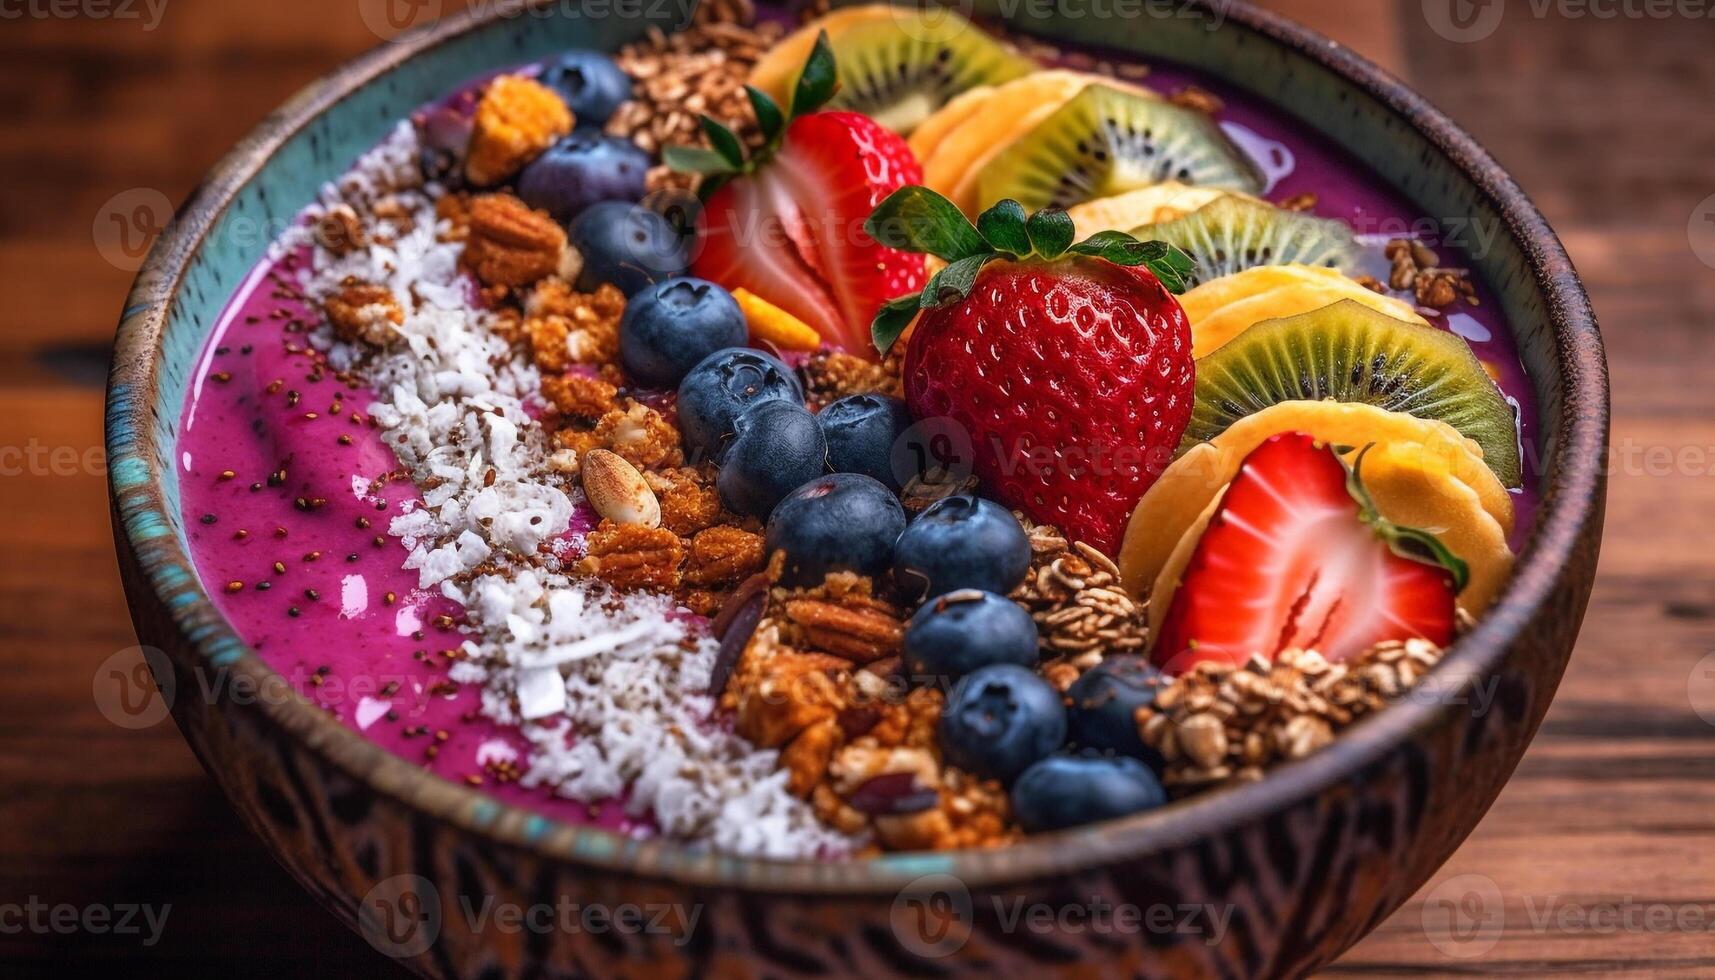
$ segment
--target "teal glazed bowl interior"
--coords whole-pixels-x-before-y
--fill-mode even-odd
[[[1095,44],[1197,69],[1271,104],[1338,144],[1428,215],[1460,216],[1496,233],[1475,267],[1500,299],[1534,388],[1540,416],[1530,451],[1543,494],[1533,530],[1503,597],[1442,663],[1438,698],[1409,698],[1351,729],[1326,750],[1250,784],[1083,831],[1038,836],[1005,850],[881,856],[834,863],[745,859],[552,822],[423,773],[291,693],[217,613],[188,556],[174,459],[181,403],[204,339],[269,242],[318,191],[415,108],[482,74],[574,47],[613,48],[643,33],[650,21],[589,13],[574,5],[492,4],[385,45],[309,87],[274,114],[215,168],[156,246],[137,282],[120,324],[107,404],[107,435],[117,545],[138,636],[164,654],[150,659],[182,732],[255,832],[331,912],[425,975],[876,975],[892,972],[1087,971],[1094,966],[1134,975],[1298,976],[1326,965],[1404,902],[1458,846],[1491,805],[1536,731],[1568,661],[1589,594],[1601,532],[1608,419],[1606,368],[1593,312],[1559,241],[1517,186],[1470,137],[1397,81],[1336,44],[1252,6],[1224,1],[1173,5],[1116,30],[1101,18],[1031,19],[1014,25],[1046,39]],[[514,936],[456,913],[457,898],[517,903],[677,903],[697,908],[694,927],[669,933],[563,930]],[[1003,911],[1017,902],[1102,903],[1226,909],[1222,937],[1170,929],[1117,934],[1010,928]],[[376,936],[368,905],[404,879],[431,885],[443,909],[425,942]],[[954,943],[926,944],[901,926],[897,900],[907,886],[956,892],[962,927]],[[189,695],[211,671],[230,678],[214,699]],[[243,681],[288,694],[235,700]]]

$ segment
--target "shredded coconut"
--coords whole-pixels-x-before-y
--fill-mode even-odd
[[[433,201],[439,190],[419,177],[417,133],[405,122],[348,175],[324,188],[306,223],[277,244],[278,255],[311,248],[314,259],[301,274],[305,295],[322,302],[349,277],[388,286],[405,310],[399,342],[373,358],[325,331],[314,336],[336,366],[359,365],[381,397],[369,410],[403,467],[424,490],[422,502],[393,518],[388,531],[409,550],[404,566],[417,572],[421,584],[463,604],[470,622],[463,657],[448,673],[455,682],[481,686],[483,713],[520,731],[531,744],[520,782],[587,803],[622,797],[633,817],[649,817],[664,835],[733,852],[781,858],[839,854],[851,850],[855,842],[825,827],[806,804],[789,794],[775,751],[759,750],[722,725],[708,688],[718,644],[662,595],[615,593],[604,584],[564,575],[558,558],[581,492],[548,469],[552,446],[531,414],[540,380],[535,369],[492,329],[494,318],[475,304],[473,290],[458,268],[460,243],[441,241]],[[384,197],[402,204],[412,219],[393,240],[335,255],[304,229],[329,208],[343,203],[362,213]]]

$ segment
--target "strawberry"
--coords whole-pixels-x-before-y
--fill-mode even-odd
[[[922,180],[922,169],[904,140],[863,114],[841,111],[817,111],[836,91],[833,57],[824,35],[811,52],[787,117],[766,95],[753,88],[747,90],[768,141],[747,160],[736,136],[706,116],[702,123],[714,150],[672,147],[665,156],[674,167],[704,174],[706,199],[697,222],[699,247],[691,272],[733,290],[743,288],[804,321],[832,345],[875,360],[868,327],[884,301],[923,288],[924,257],[881,245],[863,230],[863,221],[885,197],[902,186]]]
[[[1287,648],[1316,649],[1332,661],[1345,661],[1382,642],[1421,638],[1442,646],[1453,640],[1456,599],[1466,568],[1426,532],[1397,527],[1380,518],[1360,483],[1361,458],[1351,471],[1333,449],[1299,433],[1273,436],[1248,456],[1222,497],[1187,566],[1154,644],[1154,663],[1177,674],[1203,660],[1242,665],[1254,652],[1270,659]]]
[[[886,306],[874,327],[883,350],[920,311],[907,351],[903,376],[907,403],[917,418],[949,418],[971,437],[972,467],[992,496],[1039,522],[1057,525],[1071,538],[1114,554],[1134,504],[1170,461],[1191,416],[1194,375],[1188,319],[1163,280],[1181,290],[1191,260],[1163,243],[1143,243],[1117,232],[1104,232],[1074,246],[1071,221],[1062,210],[1045,210],[1027,219],[1018,203],[1006,200],[983,214],[974,228],[952,204],[923,188],[906,188],[882,204],[869,223],[878,240],[933,252],[949,261],[920,297],[905,297]]]

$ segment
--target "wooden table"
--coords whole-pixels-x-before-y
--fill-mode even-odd
[[[1277,0],[1275,5],[1384,60],[1478,134],[1532,193],[1565,238],[1602,314],[1613,368],[1616,454],[1601,575],[1576,659],[1538,740],[1490,816],[1423,893],[1329,971],[1334,974],[1549,973],[1712,975],[1715,967],[1715,726],[1715,673],[1695,669],[1715,648],[1715,380],[1705,313],[1715,306],[1715,270],[1694,256],[1687,226],[1715,186],[1715,125],[1703,97],[1715,88],[1710,21],[1538,16],[1516,2],[1492,37],[1454,44],[1433,32],[1419,1]],[[374,978],[395,968],[312,905],[239,824],[170,725],[128,732],[104,720],[91,695],[98,664],[134,643],[114,569],[98,451],[105,350],[131,274],[102,260],[97,216],[121,191],[152,187],[176,202],[223,151],[297,87],[374,42],[354,2],[248,3],[172,0],[154,31],[138,20],[25,19],[0,28],[0,176],[0,509],[12,529],[0,573],[0,973],[42,975],[62,967],[168,976],[212,974],[255,955],[286,971]],[[35,899],[47,905],[171,904],[160,941],[76,932],[6,934],[5,905]],[[1422,900],[1456,898],[1474,888],[1502,898],[1505,926],[1479,958],[1451,957],[1425,935]],[[1700,926],[1662,928],[1657,908]]]

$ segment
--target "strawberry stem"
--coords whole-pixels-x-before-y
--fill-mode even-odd
[[[1455,594],[1463,590],[1469,581],[1469,565],[1452,553],[1441,541],[1428,531],[1394,524],[1381,515],[1371,495],[1362,482],[1360,470],[1365,457],[1375,444],[1371,443],[1364,446],[1349,465],[1336,453],[1346,468],[1346,484],[1348,492],[1360,506],[1360,519],[1372,528],[1394,554],[1406,559],[1444,569],[1452,575]]]
[[[777,155],[790,121],[821,109],[839,90],[836,61],[826,31],[821,31],[798,80],[788,113],[783,114],[778,104],[768,94],[746,84],[745,89],[765,142],[755,153],[747,156],[742,141],[726,124],[705,113],[699,117],[700,128],[713,149],[691,146],[673,146],[662,149],[662,161],[675,171],[699,175],[705,178],[700,190],[705,197],[722,182],[734,176],[751,173]]]

